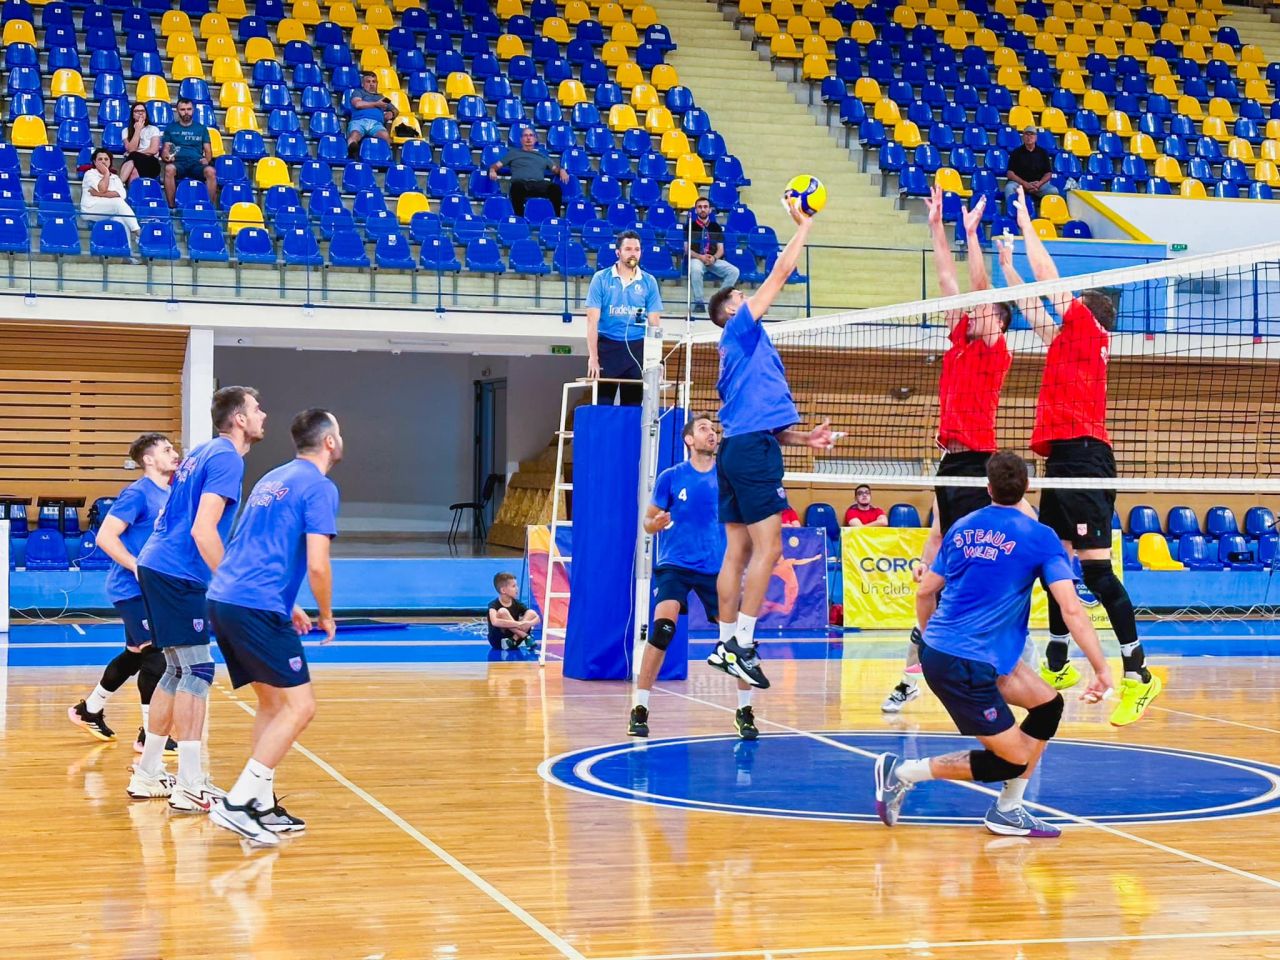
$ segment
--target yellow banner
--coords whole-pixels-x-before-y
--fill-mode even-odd
[[[922,563],[921,557],[928,533],[927,528],[846,528],[841,531],[844,626],[865,629],[909,630],[916,625],[914,568]],[[1077,589],[1096,629],[1109,629],[1110,625],[1104,608],[1078,582]],[[1038,582],[1033,589],[1031,627],[1047,628],[1047,597]],[[1112,559],[1117,575],[1123,580],[1121,537],[1117,531],[1113,536]]]

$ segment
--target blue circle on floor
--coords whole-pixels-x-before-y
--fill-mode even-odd
[[[876,755],[889,751],[910,758],[974,749],[973,739],[950,734],[842,731],[822,733],[765,735],[753,743],[722,735],[622,742],[568,753],[544,761],[539,770],[543,778],[573,790],[625,801],[712,812],[812,820],[875,822],[872,769]],[[1050,810],[1034,810],[1043,819],[1065,825],[1078,818],[1105,824],[1167,823],[1257,815],[1280,809],[1280,767],[1260,762],[1158,746],[1055,739],[1027,788],[1026,799]],[[910,793],[901,820],[928,825],[980,824],[994,793],[950,782],[928,782]]]

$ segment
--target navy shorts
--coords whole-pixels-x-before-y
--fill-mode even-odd
[[[190,180],[204,180],[207,166],[202,159],[198,158],[191,160],[178,160],[172,161],[175,167],[175,181]]]
[[[112,604],[122,620],[126,637],[126,648],[136,651],[151,644],[152,638],[145,603],[141,595],[116,602]]]
[[[994,665],[956,656],[921,644],[919,650],[922,672],[930,689],[942,703],[961,734],[968,736],[993,736],[1004,732],[1014,726],[1016,720],[997,686],[998,675]]]
[[[184,646],[207,645],[210,641],[207,622],[206,586],[198,582],[165,574],[140,565],[137,572],[151,630],[152,640],[157,649]]]
[[[773,433],[758,431],[726,438],[721,442],[717,458],[719,493],[719,519],[721,523],[753,524],[780,513],[788,507],[783,483],[784,466],[780,444]]]
[[[300,635],[294,630],[291,619],[274,611],[267,611],[211,600],[207,604],[219,647],[234,688],[238,688],[252,682],[258,682],[279,688],[296,687],[311,681]]]
[[[671,600],[679,601],[681,614],[688,614],[688,597],[691,592],[696,593],[706,612],[708,619],[714,621],[718,615],[717,575],[699,572],[676,566],[662,566],[655,570],[653,580],[653,594],[656,604]]]

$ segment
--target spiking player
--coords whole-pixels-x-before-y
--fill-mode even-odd
[[[1110,669],[1088,616],[1075,593],[1071,563],[1053,530],[1022,514],[1018,507],[1027,490],[1028,474],[1024,460],[1008,450],[991,455],[985,468],[992,504],[960,519],[948,530],[934,562],[917,591],[917,611],[924,629],[920,658],[925,679],[963,735],[977,737],[984,749],[908,761],[887,752],[875,764],[876,808],[882,821],[891,827],[898,821],[905,796],[918,782],[934,779],[1004,783],[1002,791],[985,816],[984,824],[993,834],[1056,838],[1061,830],[1033,816],[1022,803],[1028,779],[1059,725],[1064,707],[1063,697],[1020,658],[1026,642],[1033,584],[1039,579],[1057,601],[1073,635],[1096,674],[1083,697],[1095,703],[1111,689]],[[1009,704],[1028,709],[1021,726],[1016,726]]]
[[[782,360],[760,322],[795,268],[813,222],[800,208],[795,198],[783,202],[796,225],[796,232],[779,256],[767,278],[750,298],[735,288],[722,288],[712,297],[708,311],[711,321],[721,328],[718,391],[722,404],[720,419],[724,433],[718,458],[719,520],[725,526],[726,547],[717,582],[720,640],[707,663],[762,690],[769,685],[756,653],[755,627],[771,575],[781,552],[781,512],[787,508],[781,445],[802,445],[826,451],[838,437],[825,420],[811,431],[793,429],[800,419],[793,401]]]
[[[1076,297],[1067,291],[1050,298],[1062,324],[1056,323],[1038,300],[1019,303],[1037,335],[1048,347],[1031,442],[1031,450],[1046,458],[1046,478],[1116,478],[1117,468],[1106,426],[1110,332],[1116,324],[1117,304],[1108,291],[1085,290]],[[1105,608],[1120,645],[1123,664],[1120,700],[1109,721],[1118,727],[1137,721],[1162,689],[1162,681],[1147,669],[1130,597],[1112,566],[1112,519],[1117,491],[1101,486],[1087,489],[1045,489],[1040,502],[1040,520],[1057,532],[1068,552],[1079,555],[1084,583]],[[1050,639],[1041,675],[1059,691],[1077,684],[1080,674],[1069,661],[1068,633],[1060,606],[1051,595],[1049,602]],[[1034,228],[1021,189],[1015,205],[1028,259],[1037,282],[1058,279],[1058,270]],[[1011,250],[1001,243],[1001,264],[1010,287],[1024,282],[1013,266]]]

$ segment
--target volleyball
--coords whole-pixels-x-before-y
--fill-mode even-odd
[[[788,201],[795,200],[802,212],[809,216],[813,216],[824,208],[826,201],[826,190],[822,182],[815,177],[808,175],[798,175],[790,180],[787,185],[784,196]]]

